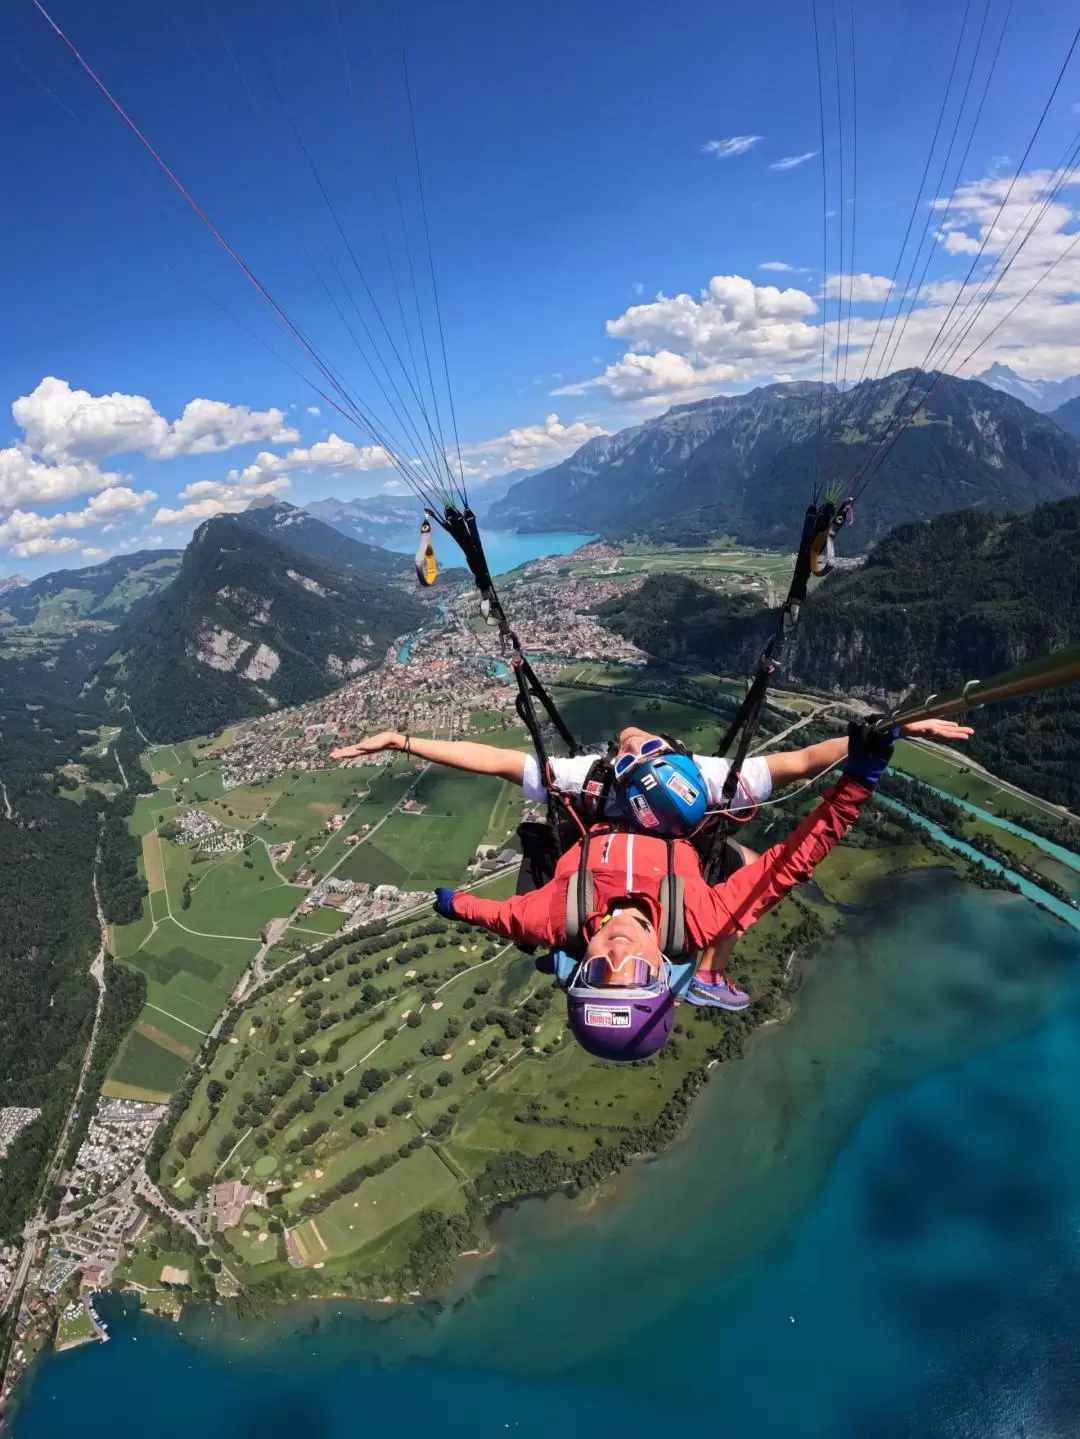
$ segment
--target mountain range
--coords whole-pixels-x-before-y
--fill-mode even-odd
[[[1080,640],[1080,498],[1071,498],[1007,518],[971,509],[900,527],[875,546],[857,570],[831,575],[813,594],[783,653],[783,680],[893,704],[999,672]],[[774,611],[705,588],[683,576],[659,574],[636,592],[610,601],[600,610],[607,624],[662,661],[750,675],[776,620]],[[978,713],[971,754],[994,771],[1059,803],[1080,805],[1080,687],[1074,686],[1025,701],[1023,707],[999,705]]]
[[[139,602],[158,593],[174,579],[181,563],[181,550],[151,550],[120,556],[77,570],[58,570],[30,582],[17,576],[0,588],[0,645],[5,631],[16,625],[54,634],[73,633],[79,629],[112,629]]]
[[[902,371],[858,386],[841,399],[830,385],[823,399],[818,384],[784,383],[679,406],[636,427],[591,440],[558,466],[519,482],[490,510],[489,523],[504,529],[591,529],[611,538],[640,537],[691,544],[726,534],[745,544],[790,546],[797,542],[803,512],[814,486],[848,479],[873,450],[889,416],[900,411],[914,373]],[[1005,513],[1080,492],[1080,441],[1012,396],[976,381],[950,380],[939,387],[872,477],[858,510],[858,543],[861,548],[898,524],[969,506]],[[824,412],[826,440],[818,440]]]
[[[1080,396],[1080,374],[1058,381],[1021,378],[1009,365],[994,363],[978,375],[974,379],[1011,395],[1037,411],[1051,414],[1066,402]]]
[[[332,497],[310,502],[304,507],[308,513],[352,538],[368,544],[394,548],[415,546],[422,517],[422,506],[414,497],[382,493],[373,496],[345,501]],[[504,498],[512,486],[536,472],[524,469],[515,469],[471,488],[469,494],[470,504],[482,525],[489,520],[492,507]]]
[[[413,568],[410,558],[349,534],[315,516],[314,508],[302,508],[278,499],[254,500],[234,518],[242,526],[267,538],[274,540],[315,560],[361,574],[372,580],[412,580]],[[415,504],[411,510],[415,519]]]
[[[163,741],[211,731],[244,716],[318,697],[382,659],[390,640],[416,626],[425,609],[405,588],[387,582],[385,572],[370,573],[363,548],[331,531],[335,542],[358,551],[355,566],[333,565],[282,542],[280,532],[292,537],[318,535],[305,522],[291,519],[272,537],[261,529],[265,523],[274,528],[274,513],[262,510],[235,516],[217,516],[201,525],[188,546],[175,579],[155,600],[143,606],[116,632],[114,650],[98,672],[100,682],[126,695],[137,724],[150,739]]]

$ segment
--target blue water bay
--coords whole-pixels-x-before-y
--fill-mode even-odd
[[[497,1222],[499,1253],[482,1278],[450,1302],[387,1316],[336,1303],[303,1307],[255,1324],[204,1312],[176,1327],[142,1317],[116,1321],[111,1344],[47,1360],[14,1424],[16,1439],[137,1434],[227,1436],[443,1435],[588,1433],[598,1439],[665,1433],[820,1439],[1076,1435],[1080,1401],[1080,1134],[1074,1100],[1080,1089],[1080,935],[1019,897],[973,890],[934,874],[904,878],[893,895],[806,965],[791,1022],[759,1031],[742,1061],[717,1068],[681,1143],[585,1207],[562,1198],[528,1203]]]

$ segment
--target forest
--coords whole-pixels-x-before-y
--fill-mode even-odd
[[[1067,499],[1007,519],[973,509],[899,527],[873,548],[858,569],[832,574],[811,595],[785,651],[777,682],[857,696],[886,705],[1003,671],[1080,638],[1080,499]],[[599,609],[604,622],[667,665],[705,668],[729,675],[750,675],[775,624],[775,614],[743,596],[730,596],[670,573],[649,578],[637,592],[610,600]],[[970,753],[976,761],[1014,783],[1065,805],[1080,805],[1080,688],[1072,687],[978,713]]]

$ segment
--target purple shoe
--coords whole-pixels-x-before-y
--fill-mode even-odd
[[[687,1002],[700,1007],[717,1007],[730,1011],[744,1011],[751,1003],[750,996],[726,978],[718,982],[706,983],[695,976],[690,982],[683,996]]]

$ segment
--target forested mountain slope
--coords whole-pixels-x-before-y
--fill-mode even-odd
[[[856,387],[841,406],[830,386],[826,392],[826,442],[819,442],[821,408],[817,384],[780,384],[678,407],[640,426],[590,441],[562,464],[518,484],[491,510],[489,522],[502,528],[595,530],[612,537],[639,535],[687,544],[726,534],[744,543],[787,546],[796,543],[803,511],[816,481],[846,481],[875,447],[908,387],[913,373],[904,371]],[[1012,396],[977,382],[949,379],[940,386],[876,472],[859,506],[857,539],[863,547],[897,524],[969,506],[1005,513],[1080,492],[1080,442]]]
[[[785,651],[782,678],[833,691],[896,702],[906,695],[919,696],[1008,668],[1080,638],[1080,499],[1071,499],[1007,518],[969,510],[898,528],[875,547],[858,570],[832,576],[813,595]],[[747,612],[745,601],[734,601],[678,576],[657,576],[632,595],[607,602],[602,611],[606,623],[663,661],[708,666],[726,673],[749,674],[776,619],[772,611]],[[973,756],[1020,784],[1072,805],[1080,805],[1080,686],[1034,700],[987,709],[978,717]]]
[[[364,578],[386,582],[413,579],[413,568],[409,557],[350,536],[307,510],[279,500],[253,501],[245,510],[233,517],[236,523],[313,559],[341,569],[349,569]],[[418,506],[413,502],[411,509],[414,532],[419,531]]]
[[[180,566],[181,550],[151,550],[115,557],[99,564],[71,570],[59,570],[0,593],[0,634],[8,626],[34,626],[41,630],[57,631],[76,627],[78,622],[97,621],[104,625],[117,623],[139,601],[157,594],[171,582]]]
[[[241,717],[320,696],[382,658],[389,642],[418,624],[424,608],[408,590],[319,562],[264,536],[236,518],[220,516],[204,523],[194,534],[174,584],[117,635],[117,648],[99,674],[99,682],[125,692],[139,725],[151,740],[168,740],[213,730]]]

